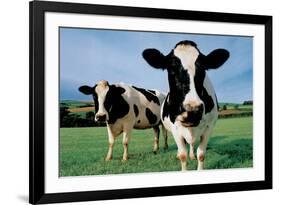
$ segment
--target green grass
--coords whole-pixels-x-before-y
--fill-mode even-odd
[[[153,133],[152,129],[142,130],[133,130],[132,137],[129,147],[129,160],[126,162],[121,162],[123,152],[122,141],[122,136],[118,137],[114,147],[113,156],[113,160],[108,162],[104,161],[108,148],[106,127],[99,127],[97,128],[60,128],[60,176],[67,176],[96,175],[127,173],[153,172],[166,171],[176,171],[180,170],[180,163],[176,158],[177,147],[172,136],[169,134],[169,149],[166,151],[163,150],[163,139],[160,134],[160,149],[157,155],[152,153],[153,137]],[[247,117],[243,118],[219,119],[213,133],[209,141],[205,162],[205,169],[239,168],[252,167],[252,117]],[[188,161],[188,169],[196,169],[197,161]]]
[[[243,109],[248,110],[252,110],[253,109],[253,105],[239,105],[239,109],[245,110]]]

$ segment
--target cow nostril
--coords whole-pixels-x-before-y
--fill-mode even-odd
[[[97,115],[96,118],[97,121],[105,121],[106,119],[106,115],[104,114],[102,115]]]

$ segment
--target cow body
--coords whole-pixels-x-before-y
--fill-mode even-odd
[[[155,90],[147,90],[121,83],[109,85],[109,82],[103,80],[97,83],[94,87],[82,86],[78,89],[83,93],[89,95],[93,95],[96,111],[95,120],[100,121],[105,121],[107,125],[109,148],[106,160],[111,160],[113,155],[113,147],[116,137],[122,133],[123,133],[123,145],[124,149],[123,158],[125,162],[128,158],[128,146],[131,136],[131,132],[133,128],[138,129],[154,128],[154,144],[153,151],[156,152],[159,148],[159,123],[161,125],[160,106],[164,100],[165,95]],[[167,148],[167,134],[166,129],[162,129],[165,142],[164,148]]]
[[[182,171],[187,169],[187,158],[186,143],[190,144],[190,151],[189,153],[190,159],[195,159],[194,151],[194,145],[196,140],[199,139],[200,141],[197,151],[198,169],[199,170],[203,169],[205,155],[208,139],[212,132],[218,117],[218,105],[214,89],[206,73],[206,70],[219,67],[228,59],[229,55],[228,51],[221,49],[215,50],[206,56],[201,53],[194,42],[190,41],[183,41],[178,43],[172,51],[166,56],[165,56],[156,49],[147,49],[143,52],[143,56],[148,63],[155,68],[159,68],[167,71],[170,91],[166,97],[161,109],[161,118],[164,125],[172,134],[178,147],[177,157],[181,162]]]
[[[172,121],[170,117],[169,110],[169,102],[173,99],[170,99],[168,94],[161,108],[161,119],[166,129],[172,133],[178,146],[178,153],[177,158],[179,159],[183,158],[184,160],[186,157],[186,150],[185,152],[186,147],[185,142],[186,142],[190,145],[189,154],[190,159],[193,160],[195,159],[194,149],[194,145],[196,140],[200,139],[201,136],[208,136],[210,135],[216,123],[218,116],[218,107],[217,103],[214,104],[213,108],[207,113],[203,114],[199,124],[195,127],[187,127],[183,125],[181,121]],[[200,148],[200,145],[197,150],[197,155],[200,159],[198,165],[198,169],[203,169],[203,165],[202,161],[204,160],[204,153],[206,148],[203,147],[207,145],[202,143]],[[214,90],[207,76],[204,82],[204,86],[208,88],[209,93],[212,93],[211,97],[213,102],[216,102],[216,98]],[[202,137],[201,140],[205,139],[206,143],[207,143],[207,137]],[[184,170],[186,169],[186,165],[183,165],[182,169]]]

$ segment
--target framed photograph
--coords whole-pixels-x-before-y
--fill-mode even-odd
[[[146,8],[84,4],[32,1],[30,5],[30,203],[34,204],[161,196],[266,189],[272,188],[272,20],[271,16]]]

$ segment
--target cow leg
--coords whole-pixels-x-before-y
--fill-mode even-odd
[[[127,131],[124,131],[123,136],[123,148],[124,152],[123,153],[123,157],[122,161],[127,161],[128,159],[128,146],[131,135],[131,130]]]
[[[107,127],[108,131],[108,137],[109,147],[107,155],[105,160],[108,161],[112,159],[113,157],[113,149],[115,138],[115,137],[112,131],[109,127]]]
[[[159,135],[160,131],[159,126],[155,126],[153,127],[154,133],[154,138],[153,151],[155,155],[159,149]]]
[[[168,140],[167,130],[162,123],[162,134],[164,138],[164,149],[167,150],[168,149],[168,145],[167,138]]]
[[[197,153],[198,167],[197,169],[199,170],[203,170],[204,168],[204,162],[206,149],[207,147],[208,139],[211,133],[211,131],[209,128],[200,138],[200,143],[197,149]]]
[[[183,137],[175,137],[175,140],[178,148],[177,157],[180,160],[181,164],[181,170],[183,171],[187,170],[187,154],[185,141]]]
[[[194,148],[194,143],[193,141],[190,145],[189,156],[191,160],[195,160],[196,158],[195,159]]]

